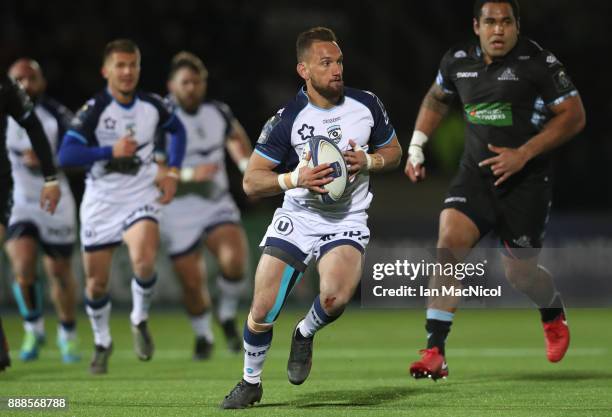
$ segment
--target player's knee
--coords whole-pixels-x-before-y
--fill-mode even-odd
[[[241,280],[245,272],[245,260],[241,250],[228,249],[220,251],[218,258],[219,267],[224,277],[230,280]]]
[[[18,256],[12,260],[13,271],[19,282],[20,278],[30,284],[34,280],[35,276],[35,269],[36,261],[35,257],[25,256]]]
[[[98,299],[104,297],[107,293],[106,285],[101,280],[94,277],[87,277],[86,288],[87,296],[91,299]]]
[[[54,261],[49,264],[48,272],[52,277],[54,279],[61,283],[61,284],[68,283],[69,279],[69,275],[70,267],[69,263],[62,261]]]
[[[182,282],[183,292],[187,297],[191,297],[197,294],[201,294],[203,287],[201,280],[197,278],[189,277],[183,277]]]
[[[243,279],[245,272],[245,268],[244,264],[242,260],[237,258],[220,265],[221,272],[226,279],[233,281],[239,281]]]
[[[155,253],[141,253],[133,257],[132,262],[132,267],[135,275],[139,277],[144,278],[152,276],[155,270]]]
[[[343,311],[346,306],[351,298],[352,294],[347,291],[343,290],[339,290],[337,291],[329,292],[325,291],[320,293],[320,297],[321,305],[326,313],[332,316],[336,315]]]
[[[25,285],[29,285],[33,284],[36,279],[35,269],[30,266],[25,266],[25,265],[21,268],[14,268],[15,280],[19,283]]]

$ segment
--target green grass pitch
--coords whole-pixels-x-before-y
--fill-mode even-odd
[[[284,311],[275,327],[273,344],[264,371],[264,395],[261,404],[247,410],[227,411],[217,409],[220,401],[241,377],[243,356],[229,355],[217,327],[214,358],[206,363],[191,361],[192,336],[188,321],[181,312],[153,312],[150,324],[156,343],[156,354],[151,362],[139,362],[132,352],[127,311],[114,311],[112,325],[115,348],[108,376],[90,376],[87,367],[91,353],[91,334],[85,317],[80,318],[79,327],[84,360],[78,365],[62,365],[55,345],[55,323],[47,317],[48,342],[37,362],[25,364],[16,359],[21,338],[21,326],[17,316],[5,316],[4,321],[12,348],[13,366],[0,375],[0,397],[31,396],[66,396],[70,402],[68,411],[11,411],[0,408],[0,416],[182,416],[240,415],[259,416],[513,416],[612,416],[612,310],[573,310],[569,312],[572,340],[570,351],[562,363],[550,364],[545,359],[542,333],[536,311],[460,311],[449,337],[447,357],[450,369],[450,377],[444,381],[414,380],[407,373],[408,364],[417,358],[417,350],[424,344],[423,310],[366,311],[352,306],[342,318],[316,335],[312,373],[302,386],[292,386],[287,380],[285,369],[292,326],[303,312],[295,310]]]

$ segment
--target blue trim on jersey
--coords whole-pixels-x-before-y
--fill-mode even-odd
[[[344,103],[344,97],[342,96],[337,104],[328,109],[320,107],[311,102],[306,92],[305,86],[303,86],[300,91],[304,96],[307,100],[309,105],[310,105],[314,108],[321,111],[328,112],[332,111],[337,107]]]
[[[170,117],[161,127],[162,129],[166,129],[172,122],[176,117],[176,114],[174,113],[172,113]]]
[[[83,144],[79,138],[73,135],[66,134],[65,136],[58,154],[58,158],[60,166],[88,166],[100,160],[110,160],[112,157],[112,146],[107,146],[102,147],[94,146],[87,146],[87,144]]]
[[[271,157],[270,157],[259,150],[258,149],[254,149],[254,152],[263,157],[277,164],[280,164],[280,161],[277,160]]]
[[[426,314],[426,318],[428,319],[432,319],[441,321],[452,322],[454,318],[454,313],[436,309],[428,308]]]
[[[168,152],[168,166],[180,168],[185,156],[187,145],[187,135],[184,126],[178,117],[174,117],[173,113],[169,120],[170,123],[166,123],[163,129],[169,132],[171,137]]]
[[[395,130],[393,130],[393,131],[389,137],[384,143],[377,145],[374,146],[377,148],[379,148],[384,146],[391,142],[394,136],[396,135]]]
[[[77,139],[84,144],[87,145],[88,143],[87,139],[82,135],[75,131],[71,129],[66,132],[65,136],[69,136],[73,137]]]
[[[578,91],[576,90],[572,90],[572,91],[562,96],[547,104],[547,106],[555,106],[560,104],[568,99],[572,97],[578,96]]]

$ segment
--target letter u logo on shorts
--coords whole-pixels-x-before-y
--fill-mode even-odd
[[[275,220],[274,224],[274,228],[276,232],[282,235],[286,235],[290,234],[293,230],[293,224],[290,218],[286,216],[280,216],[279,218]]]

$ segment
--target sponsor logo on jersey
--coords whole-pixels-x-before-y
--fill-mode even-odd
[[[506,68],[503,72],[498,78],[499,81],[519,81],[519,79],[511,68]]]
[[[340,141],[342,137],[342,133],[340,125],[334,125],[328,127],[327,130],[329,138],[337,145]]]
[[[513,239],[513,243],[519,247],[522,248],[531,248],[532,246],[531,240],[528,236],[524,235],[516,239]]]
[[[135,136],[136,132],[135,130],[136,124],[135,122],[131,122],[126,124],[126,134],[129,136]]]
[[[529,60],[530,60],[531,56],[527,55],[521,55],[523,56],[518,56],[518,60],[524,61]]]
[[[469,78],[477,78],[478,76],[478,72],[457,72],[456,77],[458,78],[456,79]]]
[[[559,61],[557,59],[554,55],[550,54],[546,57],[546,64],[547,62],[550,66],[551,65],[555,63]]]
[[[275,115],[270,118],[265,124],[257,141],[257,143],[261,144],[265,144],[274,128],[282,120],[281,117],[282,110]]]
[[[323,119],[322,122],[324,124],[328,124],[337,122],[341,120],[341,118],[340,116],[329,119]]]
[[[291,219],[287,216],[280,216],[279,218],[275,220],[273,226],[276,232],[282,235],[288,235],[293,231],[293,227],[294,227]]]
[[[462,50],[458,50],[460,51],[456,51],[454,55],[455,58],[463,58],[467,57],[467,55],[466,51]]]
[[[558,90],[561,92],[567,91],[573,88],[573,85],[569,77],[565,71],[564,69],[559,69],[561,70],[557,71],[553,77],[554,82]]]
[[[73,227],[69,226],[64,226],[62,227],[56,227],[58,228],[50,227],[46,227],[46,231],[48,235],[48,236],[61,237],[66,238],[64,237],[69,237],[73,232]]]
[[[504,126],[510,126],[513,124],[512,107],[510,103],[502,103],[497,102],[493,103],[465,104],[464,109],[468,122],[481,125]]]

